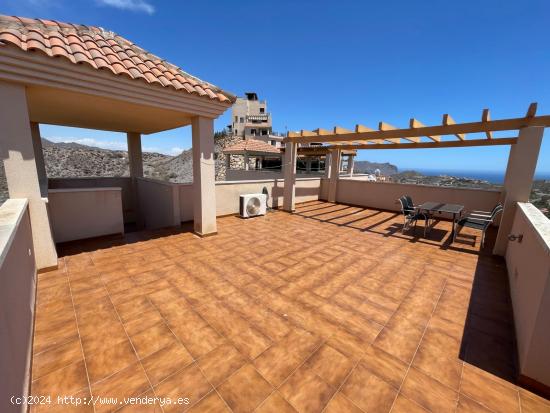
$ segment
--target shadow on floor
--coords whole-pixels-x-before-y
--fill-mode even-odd
[[[115,235],[67,242],[57,244],[57,251],[59,257],[74,255],[85,252],[90,252],[110,248],[116,246],[121,246],[174,235],[193,232],[193,222],[184,222],[178,227],[173,227],[151,230],[138,230],[130,228],[125,228],[125,235]]]
[[[513,313],[506,267],[504,258],[482,253],[480,257],[476,268],[464,330],[459,357],[466,362],[491,373],[511,383],[517,384],[518,368]],[[493,239],[485,244],[493,246]]]

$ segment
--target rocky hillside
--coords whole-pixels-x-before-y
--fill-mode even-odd
[[[396,166],[389,163],[378,163],[367,161],[354,161],[354,172],[359,173],[374,173],[376,169],[380,170],[382,175],[388,176],[393,175],[398,173],[398,169]]]
[[[73,143],[55,143],[42,138],[43,150],[47,175],[52,178],[83,177],[129,176],[128,157],[127,151],[105,149]],[[188,149],[176,156],[171,156],[158,153],[143,152],[143,158],[144,176],[172,182],[191,182],[193,178],[192,173],[192,150]],[[216,180],[225,180],[225,156],[221,153],[224,147],[235,142],[235,138],[217,133],[215,139]],[[0,161],[0,204],[7,199],[7,186],[2,163]]]

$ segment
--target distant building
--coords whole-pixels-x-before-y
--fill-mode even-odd
[[[232,123],[227,126],[229,134],[240,137],[244,139],[253,139],[260,140],[278,148],[282,146],[283,135],[272,132],[272,121],[271,114],[267,110],[267,102],[259,100],[256,92],[247,92],[244,97],[238,97],[232,108]]]

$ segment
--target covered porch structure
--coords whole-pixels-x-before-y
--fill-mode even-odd
[[[405,149],[440,148],[504,145],[510,145],[510,152],[505,177],[502,203],[504,208],[494,249],[494,253],[501,256],[505,254],[516,208],[516,202],[528,202],[545,126],[550,126],[550,116],[536,116],[537,104],[532,103],[523,117],[509,119],[491,120],[489,109],[483,109],[480,122],[456,123],[449,114],[443,115],[442,125],[434,126],[426,126],[416,119],[412,118],[408,128],[400,129],[381,121],[377,131],[357,124],[354,131],[338,127],[332,130],[320,129],[309,131],[289,132],[284,141],[287,149],[286,154],[284,175],[285,179],[285,195],[283,208],[287,211],[295,211],[294,193],[294,185],[296,173],[295,160],[296,147],[314,142],[324,144],[323,149],[329,151],[334,166],[329,175],[328,202],[336,202],[337,196],[340,165],[343,152],[347,150]],[[501,131],[516,131],[520,133],[507,137],[496,137],[493,133]],[[475,137],[471,139],[465,136],[474,133],[484,133],[484,138]],[[453,139],[441,138],[446,135],[451,135]]]
[[[100,28],[46,21],[0,16],[0,124],[1,154],[4,164],[10,198],[28,198],[37,269],[43,270],[57,266],[57,258],[48,209],[48,185],[41,146],[40,123],[121,132],[127,133],[129,167],[133,190],[132,197],[137,198],[135,181],[143,176],[141,135],[154,133],[190,125],[192,130],[194,188],[193,193],[193,209],[194,231],[201,236],[216,233],[216,217],[215,213],[213,121],[232,104],[233,96],[210,84],[188,74],[179,68],[145,51],[124,38]],[[109,232],[123,232],[120,202],[115,200]],[[108,196],[120,197],[115,191]],[[132,204],[137,208],[135,198]]]

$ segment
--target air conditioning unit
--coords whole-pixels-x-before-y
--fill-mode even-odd
[[[240,206],[239,210],[241,218],[248,218],[267,214],[266,213],[266,204],[267,198],[265,194],[260,193],[258,194],[248,194],[240,195]]]

